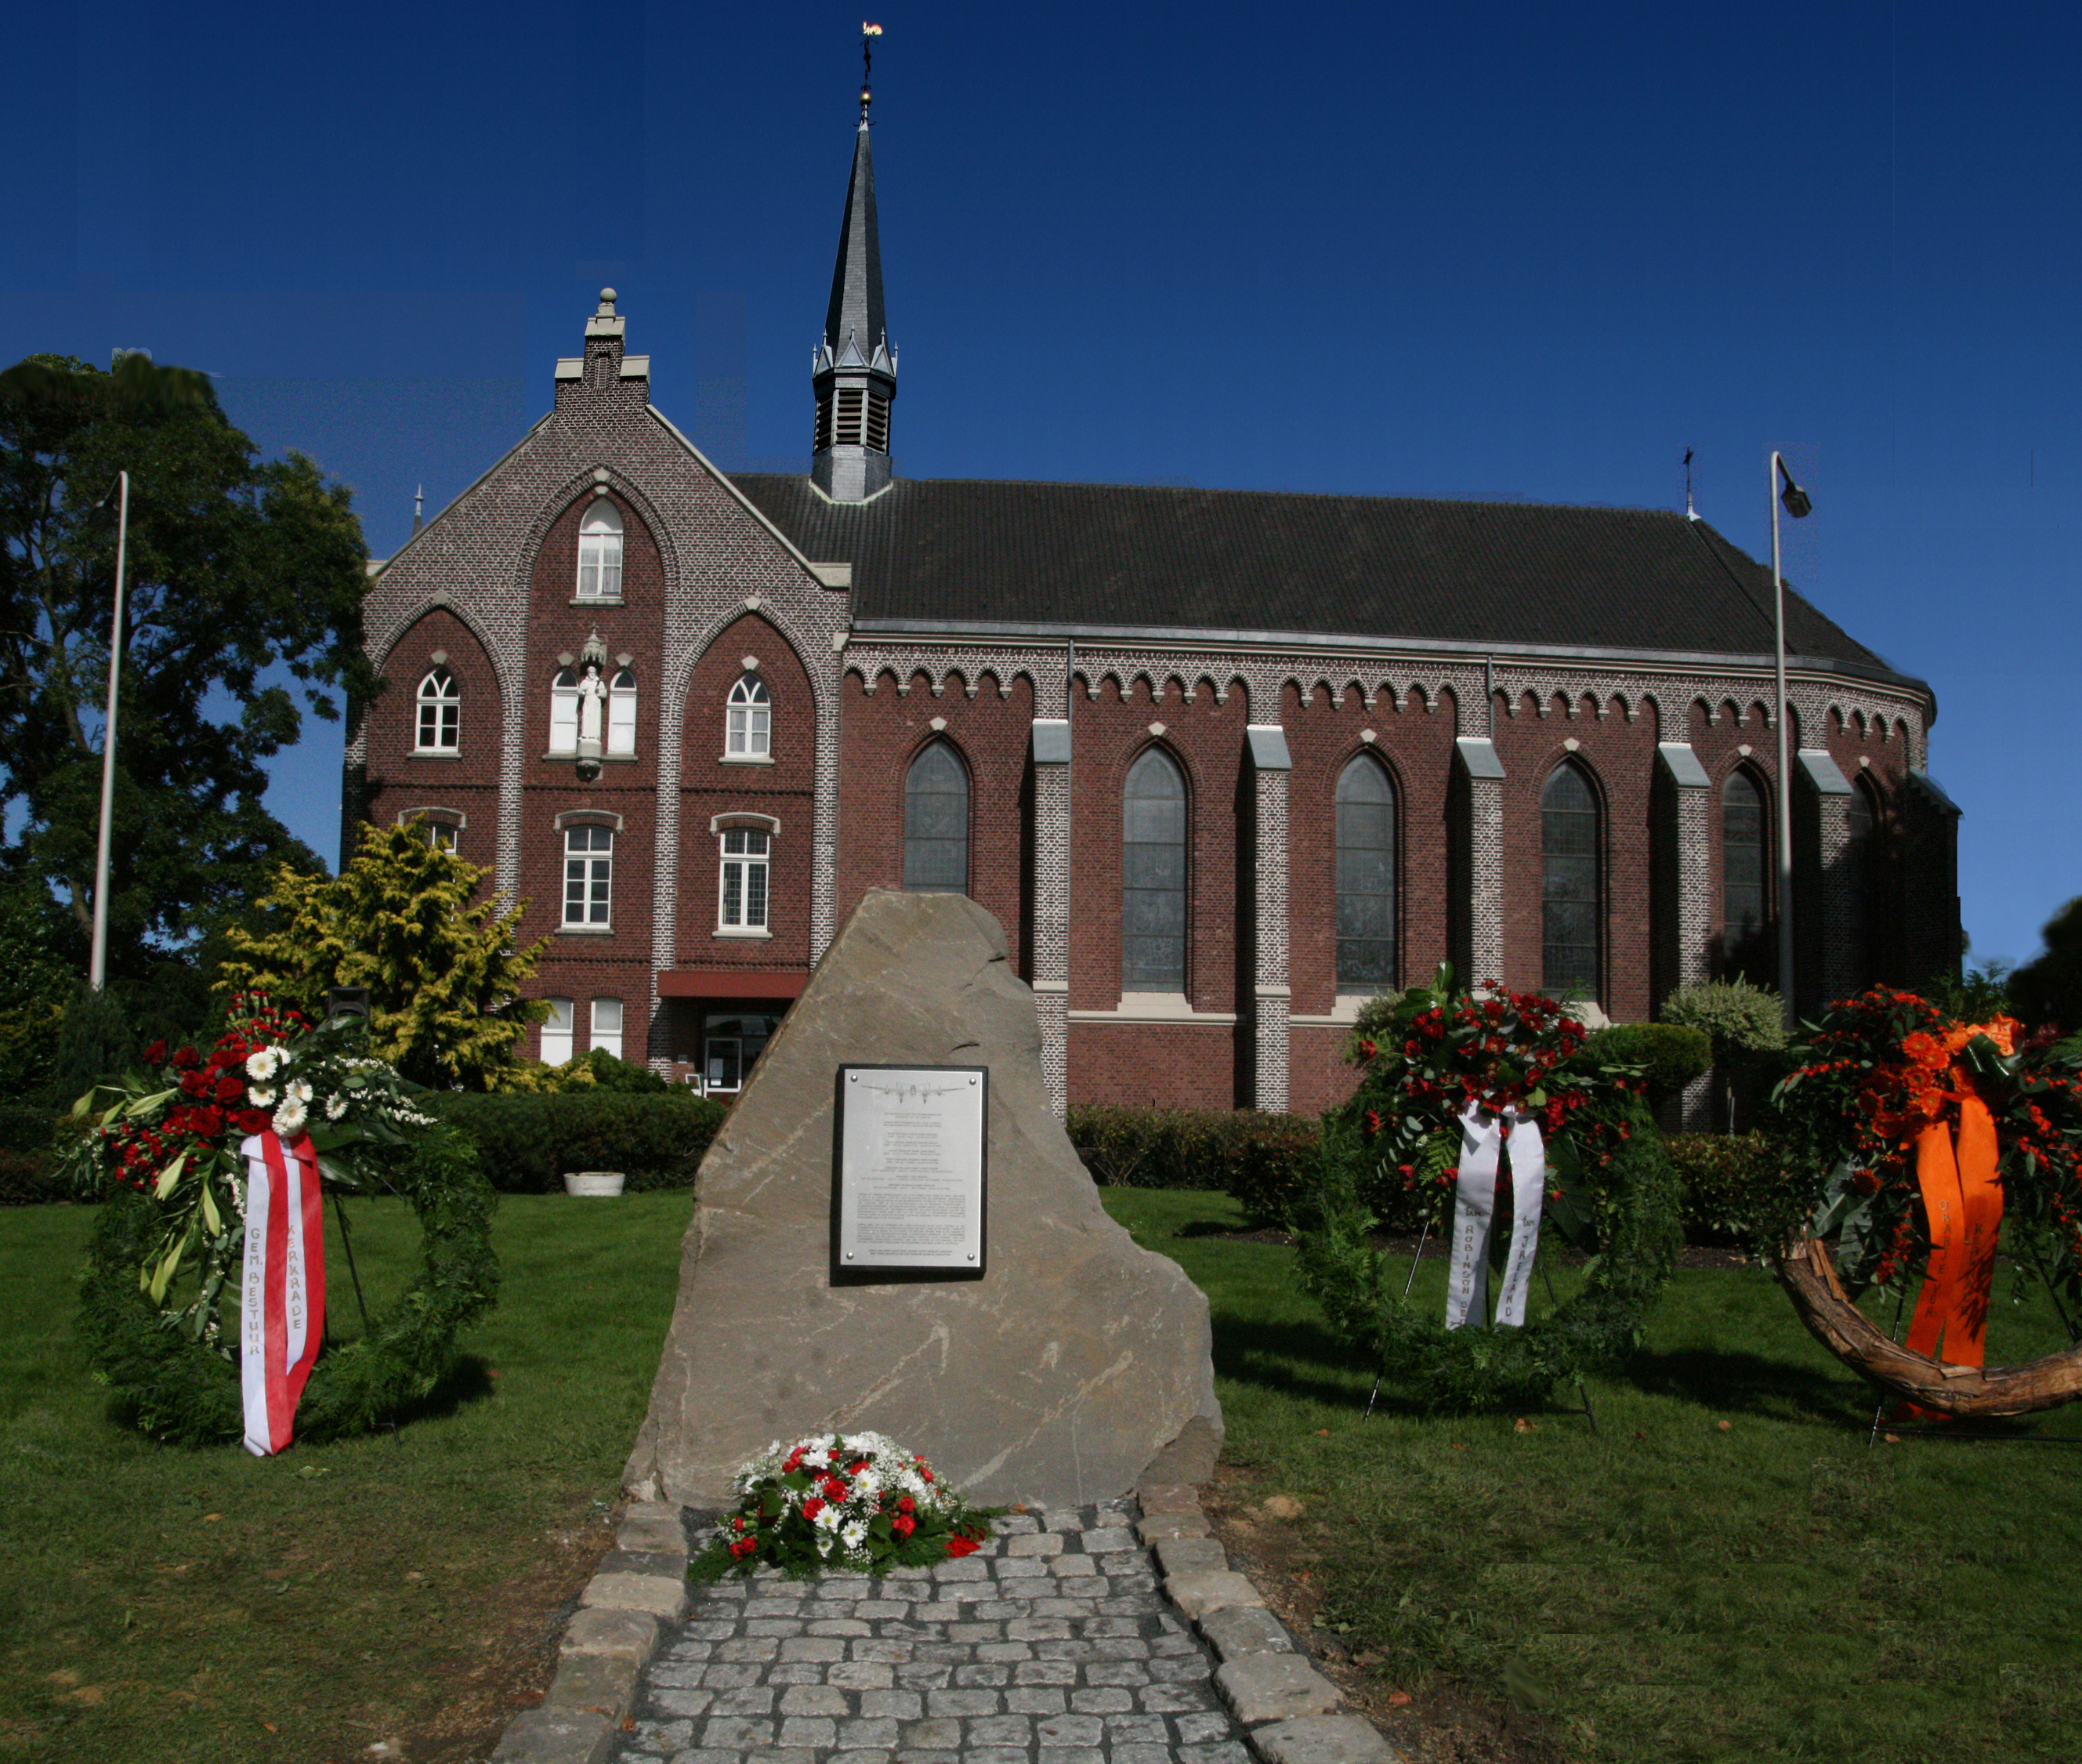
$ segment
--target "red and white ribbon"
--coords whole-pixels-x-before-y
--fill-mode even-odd
[[[293,1417],[318,1351],[323,1330],[324,1285],[322,1198],[316,1153],[308,1136],[301,1134],[288,1148],[272,1130],[246,1138],[240,1149],[248,1168],[241,1331],[241,1378],[246,1449],[257,1456],[272,1455],[291,1443]]]
[[[1536,1122],[1508,1108],[1497,1116],[1472,1104],[1460,1118],[1462,1135],[1447,1305],[1446,1327],[1462,1328],[1472,1317],[1479,1327],[1486,1319],[1488,1253],[1495,1207],[1494,1193],[1501,1151],[1508,1146],[1513,1181],[1514,1224],[1511,1251],[1498,1289],[1495,1317],[1496,1327],[1524,1326],[1530,1278],[1536,1252],[1546,1171],[1543,1141]]]

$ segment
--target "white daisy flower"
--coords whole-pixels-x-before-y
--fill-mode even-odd
[[[307,1106],[312,1101],[314,1095],[313,1087],[309,1082],[299,1079],[293,1081],[284,1086],[284,1095],[288,1099]]]
[[[258,1085],[249,1087],[249,1101],[251,1107],[262,1109],[273,1108],[276,1100],[276,1092],[272,1088]]]
[[[867,1535],[867,1527],[864,1521],[856,1520],[843,1526],[840,1534],[842,1541],[849,1550],[858,1550]]]
[[[325,1105],[325,1113],[328,1120],[336,1121],[341,1119],[346,1113],[349,1106],[347,1098],[343,1095],[336,1095],[328,1099]]]
[[[275,1113],[272,1124],[275,1132],[284,1139],[292,1139],[302,1132],[306,1120],[306,1112],[301,1103],[285,1102]]]
[[[828,1504],[820,1510],[813,1522],[820,1530],[829,1531],[836,1530],[842,1522],[843,1514],[840,1509]]]
[[[280,1064],[280,1050],[273,1048],[261,1048],[250,1055],[246,1062],[246,1070],[250,1078],[263,1082],[276,1075]]]

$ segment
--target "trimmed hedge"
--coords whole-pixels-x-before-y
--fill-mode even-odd
[[[1283,1225],[1287,1205],[1317,1154],[1320,1128],[1314,1118],[1247,1111],[1221,1112],[1076,1104],[1068,1112],[1068,1129],[1073,1145],[1096,1182],[1103,1186],[1214,1190],[1229,1192],[1241,1202],[1253,1225]]]
[[[1683,1184],[1683,1214],[1687,1240],[1694,1243],[1748,1243],[1755,1238],[1774,1211],[1771,1199],[1784,1182],[1784,1165],[1776,1142],[1760,1131],[1736,1135],[1694,1133],[1667,1136],[1668,1153]]]
[[[1603,1066],[1639,1066],[1648,1087],[1648,1101],[1652,1108],[1681,1095],[1688,1085],[1709,1071],[1713,1061],[1711,1038],[1700,1028],[1668,1023],[1641,1023],[1614,1025],[1592,1034],[1578,1061],[1587,1060]]]
[[[0,1206],[45,1203],[71,1198],[56,1165],[55,1137],[63,1117],[48,1108],[17,1103],[0,1103]]]
[[[427,1098],[427,1106],[476,1142],[481,1167],[494,1188],[506,1193],[561,1192],[567,1172],[617,1170],[626,1175],[626,1192],[692,1187],[700,1162],[727,1112],[722,1104],[685,1090],[662,1095],[589,1089],[555,1094],[437,1094]]]
[[[1285,1227],[1290,1206],[1320,1151],[1320,1123],[1314,1118],[1250,1112],[1191,1111],[1105,1105],[1076,1105],[1068,1111],[1068,1132],[1081,1158],[1099,1185],[1221,1191],[1238,1200],[1252,1227]],[[1734,1137],[1705,1133],[1666,1136],[1671,1159],[1682,1182],[1682,1221],[1687,1241],[1696,1243],[1747,1243],[1768,1211],[1766,1202],[1782,1178],[1775,1142],[1760,1132]],[[1680,1088],[1702,1070],[1701,1036],[1688,1028],[1681,1035],[1642,1037],[1641,1052],[1608,1053],[1610,1058],[1660,1069],[1663,1082]],[[1421,1197],[1401,1189],[1368,1195],[1380,1231],[1414,1236],[1422,1226]],[[1597,1040],[1639,1030],[1667,1031],[1671,1025],[1628,1025],[1604,1032]]]
[[[1288,1203],[1315,1161],[1319,1125],[1304,1114],[1262,1114],[1250,1108],[1124,1108],[1114,1104],[1077,1104],[1070,1112],[1070,1140],[1098,1187],[1131,1187],[1134,1189],[1218,1189],[1238,1199],[1252,1225],[1285,1225]]]

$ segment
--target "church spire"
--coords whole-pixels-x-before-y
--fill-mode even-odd
[[[872,38],[881,34],[880,26],[863,25],[864,77],[853,162],[824,333],[812,364],[816,407],[812,479],[836,502],[864,501],[890,482],[890,407],[896,393],[896,357],[888,342],[885,318],[869,124]]]

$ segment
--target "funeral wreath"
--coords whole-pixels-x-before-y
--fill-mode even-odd
[[[736,1504],[720,1521],[709,1544],[689,1561],[689,1576],[706,1582],[769,1566],[791,1577],[809,1577],[827,1570],[876,1575],[898,1567],[919,1567],[971,1553],[988,1538],[993,1510],[973,1509],[924,1459],[875,1432],[807,1435],[787,1445],[776,1441],[764,1454],[742,1466],[733,1480]]]
[[[314,1165],[323,1195],[400,1197],[414,1209],[422,1229],[422,1267],[389,1310],[367,1319],[353,1340],[319,1328],[295,1416],[296,1437],[311,1441],[369,1429],[431,1391],[454,1364],[457,1335],[495,1302],[499,1274],[489,1233],[495,1195],[478,1170],[473,1144],[415,1107],[415,1087],[363,1051],[360,1024],[348,1021],[314,1027],[255,993],[234,998],[225,1032],[209,1051],[155,1043],[116,1084],[99,1087],[74,1106],[83,1129],[69,1157],[74,1192],[106,1198],[91,1242],[80,1321],[93,1372],[142,1430],[165,1440],[197,1445],[236,1440],[242,1432],[239,1319],[255,1156],[247,1148],[268,1142]],[[339,1298],[336,1269],[335,1316],[356,1316]]]
[[[1987,1367],[1984,1347],[2000,1242],[2011,1257],[2014,1297],[2035,1273],[2071,1327],[2082,1294],[2082,1076],[2073,1047],[2055,1044],[2050,1032],[2027,1040],[2014,1019],[1962,1023],[1916,994],[1880,985],[1835,1005],[1805,1032],[1773,1098],[1787,1167],[1776,1260],[1781,1281],[1810,1331],[1861,1374],[1929,1411],[1954,1416],[2021,1414],[2082,1395],[2082,1348],[2013,1367]],[[1856,1295],[1872,1286],[1916,1301],[1905,1342],[1894,1341],[1855,1309]]]
[[[1586,1028],[1555,1000],[1493,986],[1461,992],[1443,966],[1430,986],[1411,989],[1349,1052],[1361,1075],[1355,1096],[1325,1119],[1321,1163],[1297,1214],[1300,1277],[1335,1327],[1413,1401],[1439,1409],[1522,1406],[1540,1401],[1557,1379],[1625,1354],[1639,1343],[1643,1317],[1666,1281],[1681,1240],[1677,1179],[1646,1108],[1638,1071],[1598,1064]],[[1419,1199],[1429,1233],[1451,1234],[1452,1255],[1447,1315],[1408,1300],[1410,1255],[1372,1243],[1378,1213],[1390,1194]],[[1565,1302],[1534,1314],[1529,1282],[1544,1223],[1590,1257],[1581,1287]],[[1511,1163],[1509,1239],[1492,1213],[1503,1157]],[[1501,1274],[1495,1327],[1483,1314],[1489,1265]]]

